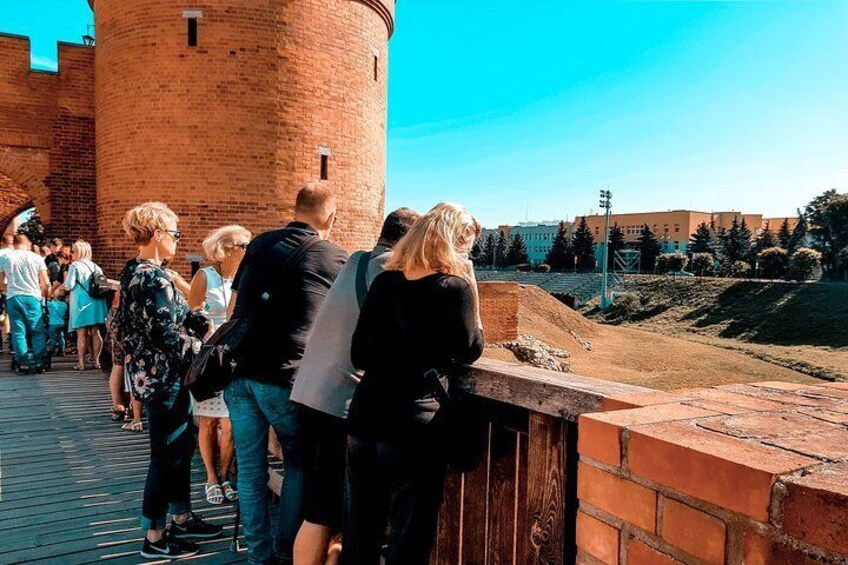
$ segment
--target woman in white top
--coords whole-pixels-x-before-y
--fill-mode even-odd
[[[203,242],[203,248],[210,265],[197,272],[192,281],[188,299],[189,306],[193,309],[202,309],[206,311],[215,329],[227,321],[227,309],[232,293],[231,288],[232,280],[243,258],[251,237],[250,232],[241,226],[231,225],[214,230]],[[238,496],[228,477],[234,454],[232,430],[223,396],[219,394],[215,397],[195,404],[194,411],[199,426],[199,448],[207,472],[206,497],[211,504],[222,504],[225,500],[234,501]]]
[[[81,240],[73,244],[71,254],[73,261],[65,276],[64,286],[66,291],[70,293],[69,330],[77,332],[78,364],[75,369],[99,368],[99,358],[103,343],[98,327],[104,323],[108,312],[108,306],[105,299],[92,297],[90,293],[93,274],[103,272],[101,268],[92,261],[91,244]]]

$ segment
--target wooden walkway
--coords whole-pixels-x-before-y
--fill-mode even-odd
[[[71,362],[64,359],[51,372],[36,376],[15,375],[9,371],[9,356],[4,354],[0,359],[0,565],[19,563],[58,563],[65,565],[88,563],[126,564],[145,563],[166,563],[146,561],[137,554],[143,537],[138,522],[149,451],[147,433],[137,434],[124,431],[108,417],[110,402],[105,378],[99,371],[75,372],[70,370]],[[232,506],[212,506],[207,504],[202,494],[205,477],[197,454],[193,474],[193,508],[211,521],[225,526],[225,535],[232,536],[235,512]],[[185,561],[206,565],[245,562],[247,554],[230,552],[228,538],[201,543],[204,552]]]

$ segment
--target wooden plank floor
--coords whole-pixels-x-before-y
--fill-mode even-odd
[[[126,564],[149,563],[138,555],[142,538],[138,521],[149,450],[147,433],[137,434],[123,431],[108,416],[110,402],[105,378],[99,371],[75,372],[71,370],[72,361],[63,358],[50,373],[34,376],[15,375],[9,371],[9,356],[0,356],[0,565],[19,563],[58,563],[65,565],[88,563]],[[233,506],[208,506],[202,494],[205,479],[198,454],[193,469],[193,508],[212,522],[225,526],[225,535],[232,536],[234,518]],[[227,538],[202,543],[203,553],[186,561],[205,565],[245,562],[247,554],[230,552]]]

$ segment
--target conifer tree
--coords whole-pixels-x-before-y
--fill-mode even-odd
[[[525,243],[520,233],[516,233],[513,237],[508,250],[506,260],[506,264],[509,266],[514,266],[528,264],[530,261],[528,251]]]
[[[489,233],[486,238],[481,256],[479,260],[479,266],[492,268],[496,245],[496,238],[493,233]]]
[[[509,245],[507,238],[504,232],[500,232],[495,248],[494,264],[496,268],[504,268],[507,264],[507,257]]]
[[[656,264],[656,261],[661,252],[660,245],[654,233],[647,224],[644,224],[640,234],[637,245],[641,255],[640,260],[640,267],[643,272],[652,272]]]
[[[614,270],[615,264],[615,256],[616,252],[623,250],[625,246],[625,240],[623,232],[616,222],[610,231],[609,242],[608,265],[609,269]]]
[[[762,251],[778,246],[778,242],[771,230],[770,224],[767,220],[763,229],[757,238],[750,252],[752,261],[756,259]]]
[[[470,255],[470,259],[475,267],[480,267],[486,265],[481,261],[483,254],[482,238],[477,238],[474,242]]]
[[[808,224],[806,216],[799,209],[797,212],[798,216],[798,220],[793,230],[787,250],[792,253],[805,246],[805,242],[808,232]]]
[[[561,221],[551,247],[546,256],[545,263],[549,265],[552,270],[565,270],[573,266],[573,258],[570,239],[567,226],[565,222]]]
[[[792,236],[792,231],[789,226],[788,218],[785,218],[780,227],[777,238],[777,245],[782,248],[789,250],[791,244]]]
[[[577,259],[577,269],[584,271],[592,270],[596,267],[595,256],[595,242],[594,237],[589,228],[585,217],[582,217],[572,240],[572,250]]]
[[[702,222],[690,236],[688,251],[692,253],[715,253],[714,240],[714,232],[706,222]]]
[[[738,261],[744,260],[748,258],[751,246],[751,233],[744,218],[740,222],[737,216],[733,220],[730,230],[723,233],[722,240],[722,254],[724,262],[728,265],[732,265]]]

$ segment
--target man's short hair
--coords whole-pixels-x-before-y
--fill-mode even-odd
[[[316,182],[308,184],[298,192],[296,199],[295,211],[297,215],[317,219],[324,220],[334,211],[331,205],[335,198],[333,192],[328,188]]]
[[[14,243],[15,247],[26,245],[31,245],[31,241],[28,236],[22,233],[16,233],[14,236]]]
[[[390,213],[386,218],[383,224],[379,239],[380,242],[393,246],[406,234],[414,223],[420,216],[417,212],[406,207],[402,207]]]
[[[60,247],[60,249],[63,245],[63,240],[60,238],[51,238],[49,242],[51,246],[56,247]]]

